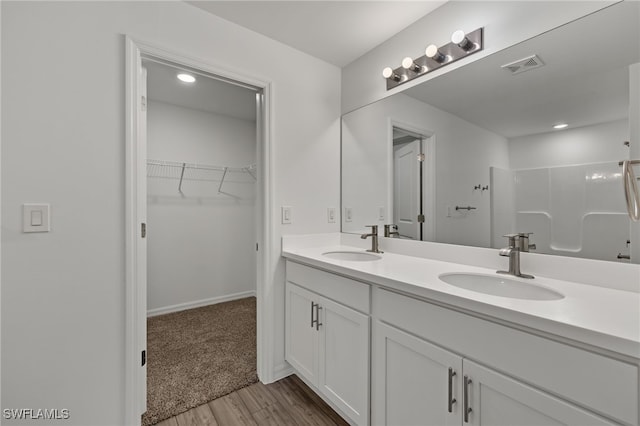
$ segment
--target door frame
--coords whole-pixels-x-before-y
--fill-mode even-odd
[[[144,412],[145,402],[146,376],[141,365],[140,347],[146,347],[146,333],[141,333],[141,327],[146,324],[146,298],[139,295],[142,288],[146,293],[146,282],[140,282],[139,274],[142,269],[147,267],[146,262],[139,261],[139,250],[147,250],[141,242],[140,227],[144,218],[139,207],[141,202],[146,203],[146,194],[139,191],[140,183],[146,176],[146,145],[139,135],[140,117],[137,111],[140,88],[138,76],[144,55],[182,65],[241,85],[245,84],[259,89],[262,93],[257,95],[256,104],[259,113],[256,120],[257,134],[257,195],[256,199],[257,261],[256,291],[257,297],[257,371],[259,379],[264,382],[270,382],[273,375],[273,299],[273,293],[268,291],[270,278],[274,276],[270,260],[273,236],[271,208],[273,204],[272,151],[272,107],[273,91],[271,82],[229,70],[220,65],[183,55],[126,35],[125,40],[125,237],[125,366],[124,374],[125,390],[125,424],[137,426],[141,421],[140,414]]]
[[[436,162],[435,158],[436,152],[436,136],[435,132],[389,117],[387,124],[387,195],[388,214],[390,219],[392,217],[393,207],[394,172],[393,143],[393,128],[397,127],[422,136],[424,137],[423,142],[422,151],[425,156],[425,160],[423,163],[423,175],[422,179],[423,195],[422,207],[424,215],[430,219],[423,226],[423,241],[435,241],[436,217]]]

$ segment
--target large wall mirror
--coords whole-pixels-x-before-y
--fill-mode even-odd
[[[366,225],[397,224],[400,238],[496,248],[506,246],[505,233],[532,232],[531,241],[537,248],[533,252],[621,262],[627,262],[632,242],[619,162],[630,158],[628,109],[630,96],[629,67],[640,62],[640,2],[630,1],[617,4],[344,115],[342,122],[342,232],[363,234]],[[567,123],[564,129],[553,129],[553,125]]]

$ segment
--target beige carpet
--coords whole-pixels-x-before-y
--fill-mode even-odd
[[[256,299],[251,297],[234,301],[149,318],[147,324],[147,411],[142,418],[142,426],[151,425],[256,382]]]

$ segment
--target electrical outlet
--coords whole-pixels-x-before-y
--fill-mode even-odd
[[[346,207],[345,210],[345,222],[352,222],[353,218],[353,209],[350,207]]]
[[[379,207],[378,216],[378,220],[380,221],[384,221],[385,219],[385,207],[381,206]]]
[[[327,219],[328,223],[336,223],[336,209],[337,208],[331,207],[327,209]]]

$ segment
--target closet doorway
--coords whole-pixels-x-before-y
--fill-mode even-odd
[[[257,178],[256,101],[257,89],[224,81],[158,60],[143,58],[142,64],[147,76],[147,326],[147,411],[143,417],[142,426],[151,425],[257,381],[256,364],[256,182]]]
[[[126,380],[126,418],[128,423],[150,425],[257,381],[270,357],[261,349],[269,341],[258,318],[266,316],[264,287],[267,275],[269,250],[269,132],[268,83],[221,72],[210,65],[174,54],[127,38],[127,195]],[[157,368],[158,359],[165,359],[165,364]]]

